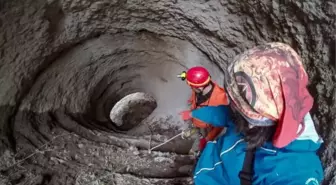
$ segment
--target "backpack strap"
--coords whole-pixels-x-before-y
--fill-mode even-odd
[[[239,172],[240,184],[243,185],[252,185],[254,173],[254,164],[255,154],[256,148],[254,148],[246,151],[245,157],[242,170]]]

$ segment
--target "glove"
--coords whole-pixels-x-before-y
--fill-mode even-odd
[[[182,120],[187,121],[185,120],[189,120],[193,117],[191,117],[191,113],[188,109],[187,111],[183,111],[179,113],[181,116]]]
[[[190,137],[196,133],[197,131],[197,129],[195,128],[191,128],[193,129],[186,130],[182,132],[182,137],[181,135],[182,139],[186,139]]]
[[[202,151],[205,147],[207,143],[207,142],[206,138],[202,138],[201,140],[200,138],[199,145],[199,150]]]

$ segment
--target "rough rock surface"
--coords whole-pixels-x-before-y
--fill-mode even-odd
[[[325,141],[325,147],[320,151],[325,168],[326,184],[336,184],[336,139],[335,115],[336,111],[335,40],[335,4],[331,1],[305,0],[301,1],[287,0],[254,0],[250,1],[220,0],[193,1],[189,0],[150,0],[146,1],[132,0],[20,0],[10,1],[0,1],[0,99],[1,163],[0,184],[121,184],[188,184],[190,180],[187,175],[179,172],[179,167],[191,164],[192,160],[186,154],[188,142],[176,140],[159,148],[157,152],[148,153],[147,149],[179,132],[181,124],[176,117],[177,112],[184,109],[188,94],[188,88],[176,78],[176,74],[187,67],[197,64],[208,66],[218,81],[221,77],[220,69],[224,69],[233,57],[240,52],[255,45],[270,41],[280,41],[290,44],[302,57],[311,81],[309,88],[315,99],[315,104],[312,112],[320,133]],[[131,134],[120,131],[109,119],[109,114],[114,104],[123,97],[134,92],[150,93],[156,99],[158,107],[146,121],[149,130],[141,129]]]

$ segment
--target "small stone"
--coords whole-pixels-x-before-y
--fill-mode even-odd
[[[83,148],[84,145],[80,143],[81,144],[78,144],[79,149],[80,148]]]
[[[103,2],[97,2],[93,3],[90,7],[90,9],[94,12],[95,12],[103,8],[104,4]]]

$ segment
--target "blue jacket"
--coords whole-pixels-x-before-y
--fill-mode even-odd
[[[284,148],[277,148],[273,146],[271,142],[265,144],[256,150],[254,165],[254,169],[255,173],[253,179],[253,185],[318,185],[323,180],[323,171],[320,159],[316,153],[322,142],[316,131],[312,120],[309,113],[305,116],[305,130],[297,139]],[[194,179],[195,185],[240,185],[240,181],[238,175],[242,168],[245,155],[246,144],[243,140],[241,135],[235,131],[235,125],[230,118],[230,112],[228,106],[208,106],[192,111],[192,117],[199,119],[215,126],[222,126],[227,127],[225,134],[216,140],[208,142],[197,163],[194,173]]]

